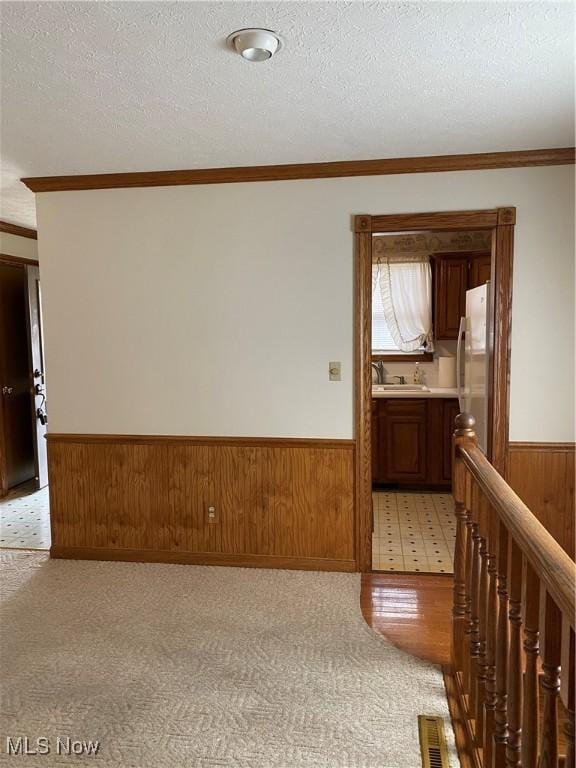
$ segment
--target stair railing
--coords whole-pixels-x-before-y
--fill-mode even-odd
[[[453,488],[457,519],[455,555],[452,656],[452,676],[468,762],[479,768],[574,768],[574,687],[574,642],[576,565],[484,456],[478,445],[472,415],[459,414],[454,435]]]

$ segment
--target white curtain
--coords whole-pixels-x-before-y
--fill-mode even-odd
[[[379,266],[373,263],[372,276],[372,301],[374,298],[375,292],[379,282]]]
[[[376,280],[379,284],[386,322],[395,343],[402,352],[412,352],[426,346],[426,351],[433,351],[431,291],[431,268],[428,256],[412,256],[404,254],[400,256],[390,256],[379,259]],[[373,292],[375,289],[375,282],[373,276]]]

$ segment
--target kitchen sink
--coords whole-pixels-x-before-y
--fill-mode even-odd
[[[426,392],[430,392],[429,388],[423,385],[405,384],[386,384],[382,385],[373,385],[372,390],[373,393],[377,392],[394,391],[403,391]]]

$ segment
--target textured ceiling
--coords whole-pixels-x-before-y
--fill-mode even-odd
[[[2,217],[20,224],[34,225],[34,198],[16,179],[30,176],[360,159],[569,146],[573,141],[573,80],[574,4],[563,2],[427,2],[1,2],[2,42]],[[286,40],[283,48],[269,63],[247,63],[224,46],[228,33],[250,25],[275,29]]]

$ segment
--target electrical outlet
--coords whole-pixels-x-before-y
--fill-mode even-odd
[[[218,522],[218,517],[216,507],[211,505],[207,509],[207,513],[208,523],[212,524]]]
[[[340,360],[335,362],[329,362],[329,381],[341,381],[341,364]]]

